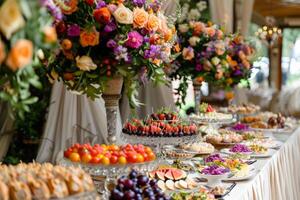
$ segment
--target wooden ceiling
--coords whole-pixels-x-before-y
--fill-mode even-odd
[[[300,0],[255,0],[254,7],[254,12],[264,17],[267,16],[272,16],[276,18],[276,20],[283,24],[286,19],[288,19],[292,18],[295,19],[300,18]]]

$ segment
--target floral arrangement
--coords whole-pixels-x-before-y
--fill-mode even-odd
[[[177,20],[178,24],[181,24],[186,23],[190,21],[202,21],[206,22],[209,18],[209,10],[207,5],[207,1],[203,0],[180,0],[179,2],[181,6],[181,14]]]
[[[163,82],[165,78],[164,65],[172,60],[171,50],[173,38],[175,34],[175,28],[168,23],[168,19],[160,9],[161,3],[157,0],[148,1],[144,0],[69,0],[65,1],[61,0],[48,0],[50,12],[56,17],[55,25],[61,46],[60,50],[48,65],[50,75],[54,79],[60,78],[66,84],[68,89],[77,91],[84,94],[93,99],[102,94],[106,87],[107,81],[117,76],[123,77],[125,86],[125,91],[130,101],[132,107],[138,104],[135,98],[139,86],[139,82],[144,82],[150,79],[155,82]],[[58,7],[60,12],[56,12]]]
[[[192,80],[200,85],[204,81],[217,86],[227,88],[231,88],[243,79],[247,79],[250,75],[252,64],[251,66],[250,57],[253,51],[253,50],[250,46],[246,44],[241,36],[226,35],[219,26],[216,25],[209,22],[205,24],[199,21],[189,21],[191,22],[178,25],[178,36],[182,51],[180,56],[177,57],[177,60],[172,63],[172,70],[170,74],[170,78],[182,80],[177,90],[177,94],[181,97],[177,100],[177,105],[185,104],[184,100],[186,96],[186,92],[188,85],[188,80]]]
[[[41,66],[51,49],[56,46],[57,36],[54,28],[51,28],[52,18],[41,5],[39,1],[13,0],[0,0],[0,83],[0,99],[9,102],[14,113],[21,117],[23,117],[25,111],[30,111],[30,105],[36,102],[38,98],[31,95],[31,86],[38,88],[42,87],[36,74],[35,69],[40,66]]]

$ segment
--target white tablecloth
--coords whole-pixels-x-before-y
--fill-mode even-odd
[[[300,128],[299,128],[291,134],[282,133],[280,134],[274,134],[274,137],[286,142],[284,144],[271,158],[258,160],[255,164],[258,169],[260,169],[259,173],[252,179],[247,181],[242,182],[238,182],[235,188],[224,198],[227,200],[299,200],[300,198]]]

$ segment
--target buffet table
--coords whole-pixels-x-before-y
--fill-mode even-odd
[[[300,127],[294,131],[294,132],[290,134],[284,133],[273,134],[274,137],[280,140],[285,143],[281,147],[271,158],[263,159],[259,159],[255,164],[256,168],[260,170],[257,175],[253,178],[247,181],[242,182],[238,182],[234,189],[224,198],[226,199],[235,200],[284,200],[293,200],[300,199],[300,131]]]

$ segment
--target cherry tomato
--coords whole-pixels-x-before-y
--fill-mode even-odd
[[[81,158],[80,160],[80,155],[77,153],[74,152],[70,154],[69,159],[73,162],[80,162]]]
[[[101,159],[102,158],[97,157],[93,157],[90,161],[90,163],[96,164],[100,163]]]
[[[81,159],[83,163],[89,163],[91,161],[92,157],[90,154],[86,153],[87,154],[82,155]]]
[[[118,157],[116,156],[111,156],[110,161],[111,164],[116,164],[118,161]]]
[[[101,163],[104,165],[109,165],[110,163],[110,159],[104,156],[101,160]]]
[[[118,159],[118,163],[121,164],[125,165],[127,162],[127,161],[126,157],[122,156],[121,155]]]
[[[141,154],[137,154],[137,158],[136,161],[137,163],[141,163],[144,162],[144,158]]]

